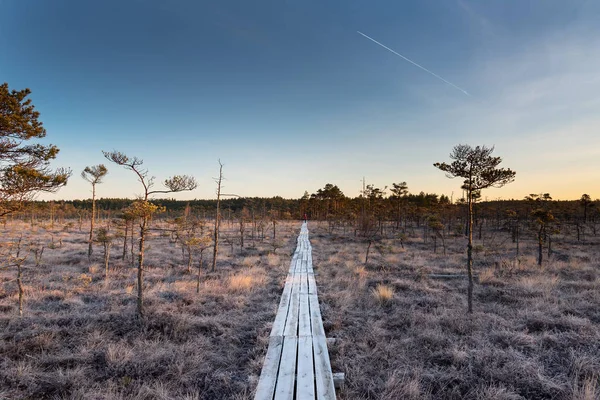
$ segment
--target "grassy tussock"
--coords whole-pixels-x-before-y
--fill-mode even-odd
[[[88,273],[92,274],[97,274],[100,270],[100,265],[96,263],[92,263],[94,264],[90,264],[90,265],[88,268]]]
[[[372,291],[373,296],[378,303],[384,305],[389,304],[392,300],[394,296],[394,291],[392,287],[387,285],[378,284]]]
[[[281,259],[279,255],[270,253],[266,257],[266,264],[270,267],[276,267],[280,265]]]
[[[598,389],[600,379],[596,377],[591,377],[584,380],[581,385],[576,385],[574,389],[573,396],[573,400],[596,400],[600,397],[600,393]]]
[[[260,261],[260,257],[256,256],[251,256],[247,257],[244,257],[242,261],[242,264],[244,267],[251,268],[259,265]]]

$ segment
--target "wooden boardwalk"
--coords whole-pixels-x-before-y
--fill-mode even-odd
[[[308,235],[307,224],[303,222],[279,306],[269,339],[269,345],[254,400],[292,399],[301,400],[314,399],[335,400],[335,388],[317,294],[317,288],[313,272],[311,248]]]

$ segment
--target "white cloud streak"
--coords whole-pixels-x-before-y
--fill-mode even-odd
[[[468,96],[471,96],[467,91],[452,83],[424,67],[404,56],[367,35],[357,30],[357,33],[372,41],[382,47],[405,60],[426,72],[447,84],[455,88],[463,93]]]

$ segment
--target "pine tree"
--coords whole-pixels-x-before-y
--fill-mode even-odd
[[[19,210],[25,201],[30,200],[37,192],[54,192],[66,185],[67,181],[71,174],[70,170],[60,168],[52,171],[49,166],[51,160],[55,159],[59,151],[57,147],[51,144],[47,145],[36,143],[25,143],[31,140],[44,138],[47,132],[39,118],[39,113],[27,97],[32,92],[28,89],[18,90],[9,90],[8,83],[3,83],[0,87],[0,216]]]
[[[468,213],[468,243],[467,247],[468,299],[468,313],[472,313],[473,278],[472,273],[473,259],[472,255],[473,249],[473,205],[474,195],[483,189],[491,187],[501,187],[513,181],[516,173],[510,169],[498,168],[502,160],[500,157],[494,157],[491,155],[495,147],[477,146],[474,148],[468,145],[460,144],[454,147],[450,157],[453,161],[449,164],[445,163],[434,163],[435,167],[447,173],[447,177],[452,178],[459,177],[464,179],[462,187],[467,193]]]

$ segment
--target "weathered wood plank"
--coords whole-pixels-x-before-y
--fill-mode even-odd
[[[301,254],[299,253],[297,254],[295,254],[290,264],[289,274],[292,275],[298,267],[299,263],[301,260]]]
[[[335,390],[328,351],[327,348],[325,336],[318,335],[312,337],[315,363],[315,380],[317,392],[317,398],[324,400],[335,400]]]
[[[310,309],[311,318],[312,336],[325,336],[318,300],[316,295],[311,294],[307,297],[309,297]]]
[[[300,292],[306,294],[308,294],[308,275],[306,271],[300,273]]]
[[[283,334],[288,314],[291,295],[291,284],[289,287],[286,285],[282,294],[281,300],[272,328],[270,336],[283,336]]]
[[[298,336],[311,336],[312,334],[311,321],[309,300],[308,297],[309,297],[307,293],[300,293],[299,312],[299,319]]]
[[[270,337],[269,344],[267,352],[257,387],[255,397],[256,400],[272,400],[274,394],[276,385],[281,356],[283,343],[283,336],[276,336],[274,337]]]
[[[272,327],[271,336],[283,336],[285,327],[289,311],[294,275],[292,273],[287,276],[284,288],[277,313]],[[292,267],[295,271],[297,260],[292,260]]]
[[[345,373],[341,372],[337,372],[339,373],[333,373],[333,374],[334,387],[337,389],[341,389],[345,381]]]
[[[299,309],[300,288],[299,275],[294,275],[292,287],[292,291],[290,301],[289,309],[284,331],[284,336],[298,336]]]
[[[284,337],[283,348],[281,358],[274,399],[277,400],[293,400],[296,374],[296,367],[298,344],[298,337]]]
[[[310,294],[318,295],[317,294],[317,287],[314,275],[313,273],[309,273],[307,278],[308,282],[308,290]]]
[[[308,336],[299,337],[298,342],[298,361],[297,376],[296,399],[301,400],[315,399],[315,382],[313,358],[313,346],[312,337]]]

